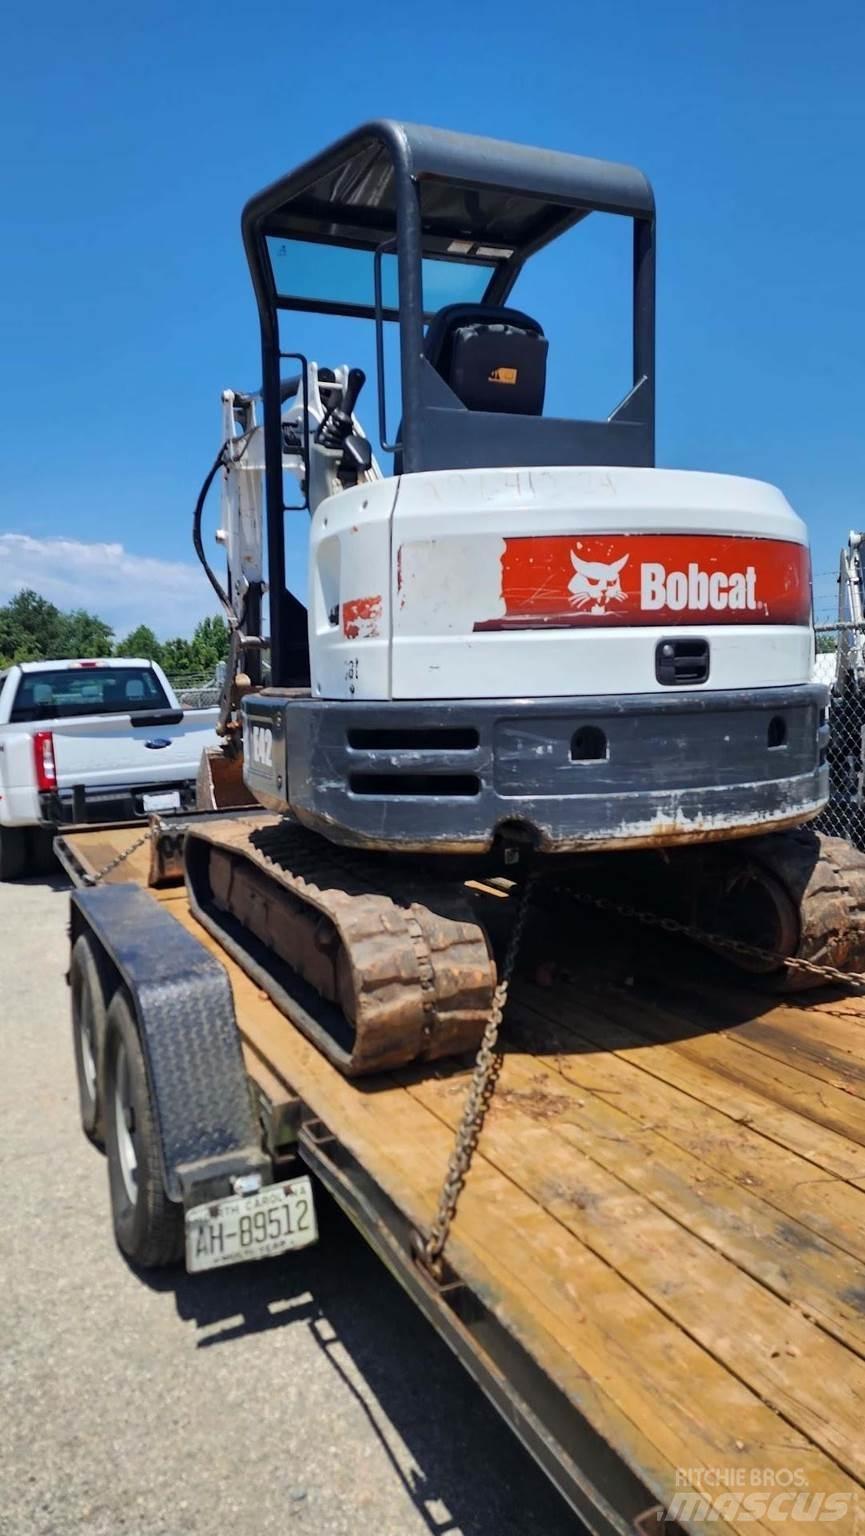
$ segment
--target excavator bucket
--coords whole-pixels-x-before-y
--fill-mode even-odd
[[[224,810],[257,805],[256,800],[243,781],[243,754],[210,747],[202,753],[196,785],[196,810]]]

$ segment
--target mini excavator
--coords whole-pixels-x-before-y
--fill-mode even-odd
[[[760,945],[775,958],[750,963],[787,981],[784,957],[814,958],[860,971],[865,963],[865,859],[807,827],[828,799],[826,691],[812,682],[814,647],[808,531],[777,488],[751,479],[655,467],[655,206],[649,181],[631,167],[389,120],[362,127],[248,201],[241,227],[261,324],[261,392],[223,394],[224,442],[196,510],[197,548],[205,491],[221,471],[228,589],[210,574],[231,618],[232,648],[222,709],[223,761],[203,773],[206,805],[242,770],[247,794],[266,814],[205,820],[186,835],[186,877],[194,912],[339,1068],[351,1075],[464,1051],[478,1044],[497,981],[493,949],[465,884],[471,872],[543,870],[649,889],[708,929]],[[602,421],[546,413],[547,363],[554,347],[578,356],[578,341],[510,303],[522,270],[553,242],[599,214],[631,223],[633,376],[625,398]],[[374,329],[376,406],[383,471],[357,413],[366,378],[354,364],[321,366],[291,348],[290,320],[300,312],[366,320]],[[309,517],[308,606],[286,585],[285,517]],[[386,334],[398,338],[401,422],[389,441]]]

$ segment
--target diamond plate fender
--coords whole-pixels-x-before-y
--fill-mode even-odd
[[[141,888],[133,884],[115,884],[71,893],[71,933],[73,942],[84,930],[93,934],[127,990],[132,1003],[142,1043],[159,1142],[165,1188],[170,1199],[187,1205],[229,1192],[234,1176],[257,1172],[265,1183],[272,1179],[271,1163],[262,1148],[243,1061],[228,975],[220,963]]]

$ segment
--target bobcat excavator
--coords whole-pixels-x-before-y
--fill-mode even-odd
[[[222,472],[229,590],[213,578],[233,620],[232,660],[222,715],[227,757],[240,761],[250,797],[269,813],[204,821],[185,838],[186,880],[195,914],[344,1073],[353,1075],[466,1050],[479,1043],[498,979],[492,947],[465,881],[473,874],[549,872],[586,888],[649,892],[654,906],[763,949],[742,962],[786,980],[785,956],[865,967],[865,860],[845,845],[804,830],[828,796],[826,690],[811,683],[814,649],[808,533],[779,490],[751,479],[655,468],[655,212],[651,186],[635,168],[387,120],[364,126],[250,200],[241,225],[261,324],[261,393],[223,395],[225,441],[198,504],[196,542],[208,483]],[[555,315],[537,321],[510,302],[524,266],[591,216],[629,221],[632,228],[632,387],[605,420],[544,413],[548,352],[561,347],[579,366],[579,337],[555,335]],[[381,470],[356,412],[366,379],[357,365],[316,365],[294,346],[290,321],[300,312],[368,321],[375,344],[374,410],[390,473]],[[286,586],[285,517],[309,517],[308,610]],[[401,422],[390,440],[387,422],[396,420],[385,338],[397,328]],[[263,687],[261,657],[268,645],[271,675]]]

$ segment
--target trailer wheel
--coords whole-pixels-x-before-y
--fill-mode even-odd
[[[135,1020],[127,997],[121,990],[114,996],[107,1010],[103,1078],[103,1106],[110,1195],[115,1236],[118,1246],[131,1262],[144,1269],[175,1264],[182,1255],[184,1232],[182,1207],[169,1200],[164,1189],[146,1069]]]
[[[26,865],[28,848],[26,829],[15,827],[0,828],[0,881],[12,881],[22,874]]]
[[[85,1134],[97,1147],[104,1147],[104,1129],[100,1089],[101,1071],[106,1025],[106,991],[96,953],[89,936],[82,934],[73,945],[69,976],[74,1057],[79,1096],[81,1125]]]

